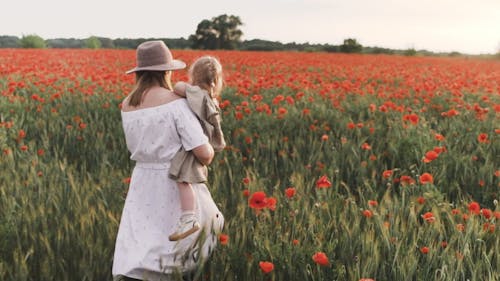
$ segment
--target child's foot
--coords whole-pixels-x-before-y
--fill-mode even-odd
[[[197,220],[195,216],[196,215],[185,215],[181,216],[181,217],[177,223],[175,230],[175,232],[173,233],[168,237],[170,241],[177,241],[186,237],[192,234],[200,229],[200,225]]]

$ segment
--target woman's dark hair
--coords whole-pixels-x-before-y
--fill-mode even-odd
[[[171,84],[169,78],[167,78],[166,71],[138,71],[134,74],[136,74],[136,84],[134,88],[131,93],[128,103],[131,106],[137,106],[141,104],[143,99],[144,94],[153,86],[159,86],[167,89],[172,90]]]

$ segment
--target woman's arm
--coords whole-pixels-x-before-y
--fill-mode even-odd
[[[212,162],[214,155],[214,150],[212,146],[210,144],[206,143],[197,147],[195,147],[192,151],[199,161],[204,165],[208,165]]]

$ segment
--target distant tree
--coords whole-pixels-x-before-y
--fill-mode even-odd
[[[186,49],[191,48],[191,42],[188,40],[182,37],[180,38],[176,38],[162,39],[166,44],[169,48],[174,49]]]
[[[0,36],[0,48],[17,48],[21,46],[20,39],[16,36]]]
[[[245,50],[264,51],[268,51],[283,50],[285,49],[284,45],[280,42],[274,41],[270,41],[259,39],[253,39],[251,40],[247,40],[242,42],[240,46],[241,49]]]
[[[215,28],[212,21],[206,19],[198,24],[197,29],[195,34],[190,36],[189,39],[193,42],[192,47],[195,49],[217,49],[217,40],[218,32]]]
[[[340,51],[340,47],[339,46],[326,44],[323,48],[324,51],[329,52],[338,52]]]
[[[85,47],[91,49],[97,49],[101,48],[102,45],[100,40],[96,37],[95,36],[91,36],[85,40]]]
[[[414,48],[410,48],[406,50],[402,53],[406,56],[414,56],[418,53],[417,52]]]
[[[362,51],[363,47],[362,45],[358,43],[356,39],[350,38],[344,40],[342,45],[340,45],[340,51],[346,53],[358,53]]]
[[[373,54],[393,54],[394,52],[395,51],[387,48],[377,47],[363,47],[362,53]]]
[[[33,34],[29,35],[26,35],[22,37],[20,41],[21,45],[21,47],[26,48],[46,48],[46,43],[44,39],[37,35]]]
[[[114,44],[112,39],[104,37],[98,37],[96,38],[100,41],[102,49],[103,48],[107,48],[109,49],[114,48]]]
[[[196,49],[236,49],[240,43],[240,39],[243,34],[239,28],[242,24],[241,19],[237,16],[224,14],[213,18],[210,20],[204,20],[199,23],[197,27],[196,33],[190,36],[188,40],[192,41],[192,47]]]
[[[127,49],[134,49],[143,42],[148,40],[143,38],[139,39],[119,38],[114,40],[113,39],[113,43],[116,48]]]
[[[67,38],[58,38],[56,39],[48,39],[47,38],[46,43],[49,48],[84,48],[85,46],[85,42],[83,39]]]

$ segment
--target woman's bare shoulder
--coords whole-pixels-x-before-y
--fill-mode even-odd
[[[122,103],[122,111],[126,112],[127,111],[133,111],[153,107],[160,106],[182,98],[171,91],[167,89],[163,88],[154,88],[147,92],[147,94],[145,95],[141,104],[137,106],[129,106],[128,101],[129,97],[125,98]]]

